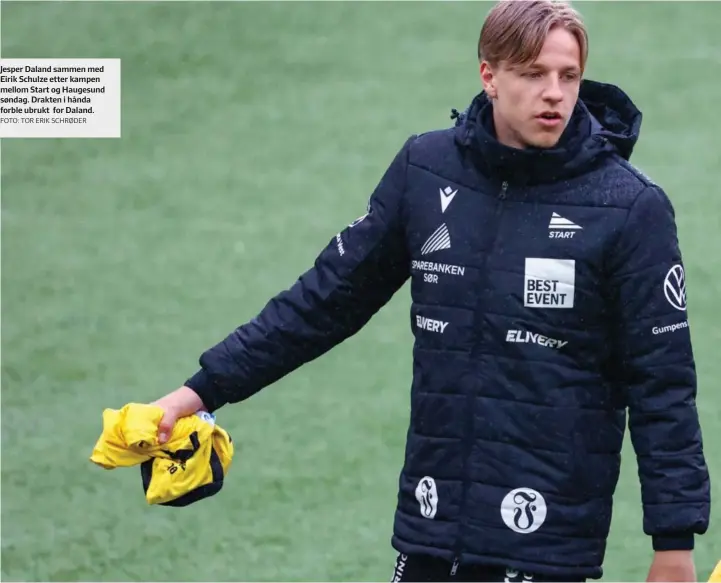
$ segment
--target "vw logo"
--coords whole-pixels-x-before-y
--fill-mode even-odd
[[[684,268],[680,265],[674,265],[668,272],[664,281],[664,293],[667,300],[676,310],[686,311],[686,298],[685,277]]]

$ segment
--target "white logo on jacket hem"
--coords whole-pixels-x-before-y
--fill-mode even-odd
[[[533,575],[526,573],[522,573],[515,569],[511,569],[507,569],[505,574],[504,583],[522,583],[526,582],[529,583],[533,582]]]
[[[539,492],[529,488],[519,488],[511,491],[503,499],[500,510],[503,522],[513,531],[522,534],[528,534],[534,532],[540,528],[546,519],[547,511],[545,500]]]
[[[408,555],[403,554],[399,554],[394,571],[394,575],[392,583],[397,583],[402,581],[403,573],[405,569],[406,563],[408,559]]]
[[[681,311],[685,311],[687,306],[685,282],[685,274],[683,266],[679,265],[674,265],[668,272],[664,281],[664,293],[667,300],[674,308]]]
[[[543,258],[526,258],[525,263],[524,286],[524,306],[534,308],[562,308],[566,309],[574,307],[575,276],[575,260]]]
[[[416,498],[419,502],[421,515],[426,518],[430,519],[434,519],[437,511],[438,499],[437,487],[435,481],[432,477],[426,476],[420,480],[416,488],[415,493]]]
[[[446,224],[442,224],[426,241],[421,249],[421,254],[424,255],[429,254],[442,249],[450,249],[451,247],[450,235]]]
[[[450,186],[448,186],[444,189],[439,189],[440,192],[441,206],[442,213],[444,213],[447,208],[457,193],[457,190],[452,190]]]

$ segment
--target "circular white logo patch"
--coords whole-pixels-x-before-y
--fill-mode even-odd
[[[531,533],[539,529],[544,522],[547,514],[547,509],[545,501],[542,495],[537,491],[527,488],[518,488],[508,493],[504,498],[501,504],[501,516],[505,524],[512,530],[518,533],[525,534]]]
[[[676,265],[670,269],[665,278],[664,283],[664,291],[667,301],[675,308],[682,311],[686,310],[685,272],[681,265]]]

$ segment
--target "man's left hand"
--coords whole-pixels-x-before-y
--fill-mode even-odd
[[[693,552],[689,550],[675,550],[673,551],[656,551],[647,578],[646,582],[665,582],[694,583],[697,581],[694,561],[693,556]]]

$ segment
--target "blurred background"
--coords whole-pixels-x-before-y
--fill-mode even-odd
[[[184,509],[147,507],[136,470],[103,471],[87,460],[101,429],[102,409],[155,398],[179,386],[197,367],[198,354],[257,313],[271,296],[292,284],[337,231],[365,212],[368,196],[407,135],[451,125],[450,108],[463,109],[480,89],[476,57],[477,36],[490,4],[478,2],[1,2],[3,58],[122,58],[122,140],[4,140],[2,144],[2,580],[209,581],[389,581],[395,556],[390,537],[408,419],[411,354],[407,286],[354,338],[244,403],[220,410],[218,422],[232,433],[238,448],[228,482],[218,496]],[[700,380],[699,403],[716,500],[721,496],[721,390],[719,303],[721,299],[721,147],[721,40],[721,2],[578,2],[592,36],[588,77],[621,85],[645,114],[634,162],[667,190],[675,206],[687,273],[690,317]],[[603,579],[610,581],[643,580],[652,555],[650,540],[643,534],[638,479],[632,449],[626,449]],[[721,512],[714,505],[711,531],[697,542],[698,577],[704,581],[721,555]]]

